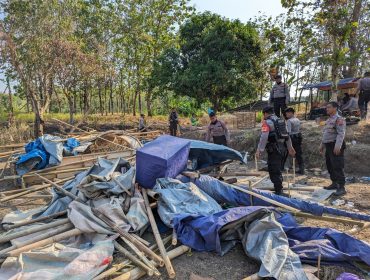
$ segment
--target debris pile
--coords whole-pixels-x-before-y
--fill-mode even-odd
[[[266,179],[261,172],[244,172],[246,176],[256,176],[254,181],[240,182],[231,185],[221,178],[231,160],[244,161],[242,155],[231,149],[217,145],[166,136],[162,136],[145,145],[131,146],[132,156],[118,156],[122,151],[107,151],[104,156],[93,157],[89,159],[93,164],[82,170],[71,170],[68,178],[53,177],[49,168],[33,171],[22,176],[33,176],[38,182],[24,190],[7,193],[0,200],[1,204],[37,191],[50,189],[51,199],[47,205],[24,212],[18,211],[8,213],[1,222],[6,232],[0,236],[0,244],[7,244],[0,252],[0,257],[3,261],[0,271],[0,279],[109,279],[138,279],[144,275],[157,276],[166,273],[171,279],[177,275],[171,260],[192,249],[199,251],[212,251],[227,258],[227,253],[238,243],[242,244],[245,254],[261,263],[260,269],[254,277],[270,277],[274,279],[312,279],[301,263],[316,264],[364,263],[369,266],[370,245],[347,234],[328,228],[316,228],[300,226],[294,216],[354,225],[357,232],[370,226],[370,215],[328,207],[310,201],[278,196],[268,191],[256,188]],[[98,139],[114,143],[127,136],[122,134],[106,137],[109,133]],[[299,189],[299,185],[292,185],[289,189]],[[166,272],[159,268],[164,267]]]

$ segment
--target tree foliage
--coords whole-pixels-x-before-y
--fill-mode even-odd
[[[261,47],[257,31],[252,25],[226,19],[220,16],[206,12],[202,14],[194,15],[179,29],[179,48],[168,48],[157,62],[152,75],[152,82],[160,88],[170,90],[179,95],[192,97],[196,99],[199,104],[208,101],[212,104],[215,110],[223,109],[229,105],[236,104],[241,100],[245,100],[256,97],[256,88],[252,82],[263,74],[260,67]]]

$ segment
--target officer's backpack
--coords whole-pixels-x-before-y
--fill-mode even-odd
[[[287,140],[289,139],[289,134],[287,131],[287,129],[286,124],[284,120],[279,118],[275,119],[271,118],[270,119],[274,124],[275,132],[275,136],[278,141],[280,139]]]

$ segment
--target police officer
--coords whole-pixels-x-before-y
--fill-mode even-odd
[[[227,146],[229,144],[230,140],[230,134],[228,129],[225,123],[217,119],[216,113],[212,112],[209,114],[210,122],[210,123],[207,130],[206,141],[209,142],[211,141],[211,137],[213,139],[213,143],[216,144]]]
[[[359,94],[358,105],[360,109],[361,113],[361,117],[362,119],[366,118],[368,101],[369,103],[370,101],[370,70],[369,72],[365,72],[364,77],[359,80],[356,94],[357,93]]]
[[[281,115],[287,107],[287,104],[289,104],[290,98],[290,94],[288,85],[282,82],[282,76],[280,75],[276,75],[275,78],[276,83],[275,83],[270,92],[269,103],[269,104],[273,104],[274,108],[275,116],[280,117]]]
[[[304,175],[304,164],[302,154],[302,135],[300,131],[300,128],[301,124],[299,119],[295,116],[295,109],[290,107],[285,110],[285,116],[287,120],[287,132],[288,132],[292,142],[292,145],[296,153],[295,157],[297,161],[299,169],[297,173]]]
[[[169,116],[169,125],[170,135],[173,136],[177,136],[177,129],[179,121],[178,119],[178,115],[175,108],[172,108],[171,112]]]
[[[272,106],[268,106],[263,109],[263,115],[264,119],[262,124],[261,135],[256,153],[256,158],[259,159],[266,148],[268,155],[268,170],[270,178],[274,185],[275,193],[282,196],[282,191],[283,187],[282,183],[283,181],[282,170],[285,159],[286,148],[288,149],[289,155],[294,156],[295,152],[290,138],[288,136],[287,140],[281,139],[278,138],[274,122],[279,118],[274,114],[274,110]]]
[[[345,142],[344,142],[346,126],[345,119],[338,115],[338,103],[332,101],[327,104],[326,109],[329,118],[326,122],[324,127],[323,134],[322,142],[320,146],[320,153],[322,154],[325,148],[325,154],[327,169],[330,175],[331,182],[333,183],[329,186],[323,188],[330,190],[336,190],[335,195],[340,196],[346,194],[345,186],[344,163],[344,156]]]

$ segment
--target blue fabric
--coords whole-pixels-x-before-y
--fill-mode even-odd
[[[227,160],[237,160],[243,162],[243,157],[239,152],[235,150],[222,145],[219,145],[202,141],[195,140],[191,140],[190,147],[189,160],[197,163],[193,168],[195,170],[219,164]]]
[[[26,153],[19,156],[18,160],[16,163],[16,167],[18,171],[19,169],[18,175],[22,175],[29,171],[25,168],[17,168],[20,167],[25,163],[30,160],[34,160],[35,162],[39,162],[33,167],[37,169],[42,169],[46,167],[48,163],[50,155],[47,152],[41,142],[40,138],[36,139],[36,140],[26,144],[24,148]]]
[[[166,135],[158,137],[157,139],[145,145],[136,152],[136,163],[137,169],[136,176],[136,180],[143,188],[153,188],[158,178],[174,178],[186,168],[190,147],[190,141],[188,140]]]
[[[199,179],[195,179],[194,182],[197,186],[213,198],[219,203],[226,203],[232,206],[250,206],[250,196],[232,188],[228,184],[210,176],[205,176],[201,175]],[[365,214],[351,212],[333,208],[320,205],[316,203],[280,196],[269,192],[253,189],[254,192],[276,201],[295,208],[307,213],[310,213],[317,216],[322,216],[324,213],[338,216],[342,216],[361,220],[370,221],[370,216]],[[272,206],[271,204],[253,196],[253,205],[264,206]],[[180,178],[184,183],[190,180],[185,177]]]
[[[277,212],[278,220],[283,226],[283,228],[288,238],[290,248],[299,256],[301,260],[311,263],[316,262],[320,253],[322,262],[336,263],[362,261],[370,266],[370,245],[346,234],[330,228],[324,228],[302,227],[298,225],[290,214],[283,215]],[[263,207],[254,206],[250,207],[238,207],[222,211],[209,216],[176,215],[174,219],[174,226],[179,240],[184,244],[198,251],[212,251],[221,252],[221,245],[219,233],[221,228],[231,222],[238,220],[247,215],[251,215],[258,211],[263,215]]]
[[[73,138],[68,138],[66,142],[63,145],[64,149],[69,152],[72,153],[74,148],[78,147],[79,145],[80,147],[80,143],[77,139]]]

